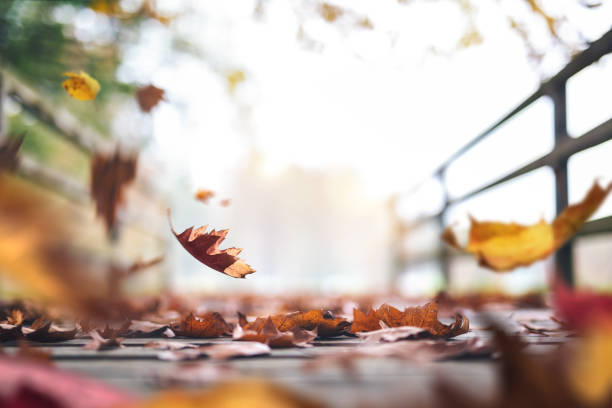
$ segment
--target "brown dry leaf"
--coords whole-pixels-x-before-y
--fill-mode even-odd
[[[603,188],[596,182],[581,202],[567,207],[551,224],[541,221],[535,225],[527,226],[514,223],[481,222],[471,218],[471,225],[468,245],[464,248],[460,247],[455,236],[450,227],[443,232],[442,239],[448,244],[456,248],[475,255],[480,265],[496,271],[508,271],[520,266],[526,266],[547,257],[559,248],[576,233],[579,229],[598,208],[612,189],[612,183]]]
[[[19,163],[19,159],[17,154],[22,144],[25,137],[25,133],[21,134],[21,135],[14,137],[9,136],[3,140],[0,144],[0,171],[14,171],[17,167]]]
[[[164,407],[183,408],[215,407],[224,408],[236,407],[263,408],[324,408],[322,404],[305,398],[284,387],[260,380],[242,380],[218,385],[209,389],[190,392],[177,390],[164,392],[153,397],[148,401],[116,408],[160,408]]]
[[[214,196],[215,194],[212,190],[204,189],[201,189],[197,190],[194,196],[194,198],[200,201],[205,204],[208,204],[208,200]]]
[[[93,330],[88,333],[92,339],[90,342],[83,346],[84,349],[91,350],[100,350],[116,348],[121,348],[125,347],[121,344],[124,338],[116,337],[111,337],[106,339],[101,336],[96,330]]]
[[[30,328],[23,327],[22,330],[26,339],[31,341],[42,342],[56,342],[69,340],[74,338],[78,331],[77,327],[65,328],[60,328],[59,326],[55,325],[41,317],[34,322],[32,324]]]
[[[266,344],[273,348],[308,347],[310,342],[317,337],[316,331],[306,331],[298,326],[294,326],[288,331],[282,332],[278,330],[271,317],[268,317],[258,330],[244,330],[241,325],[236,325],[233,332],[233,339],[237,341],[254,341]]]
[[[69,95],[78,100],[86,101],[95,99],[96,96],[100,90],[100,85],[98,81],[82,71],[78,73],[70,72],[63,73],[63,76],[69,77],[62,82],[62,87],[67,91]]]
[[[455,321],[449,325],[445,325],[438,320],[438,306],[436,302],[431,302],[422,306],[410,307],[406,308],[403,312],[389,305],[384,304],[377,310],[370,309],[368,316],[355,309],[354,312],[354,321],[351,330],[352,333],[363,331],[379,330],[381,321],[388,327],[401,327],[408,326],[425,329],[429,332],[432,337],[443,338],[448,338],[457,336],[469,332],[469,320],[459,312],[454,315]]]
[[[114,154],[110,155],[102,153],[96,153],[92,159],[91,166],[91,194],[96,204],[97,215],[104,219],[108,232],[115,226],[117,209],[122,200],[124,190],[127,184],[133,181],[136,175],[137,160],[135,156],[122,156],[117,148]]]
[[[178,235],[171,224],[170,226],[173,233],[184,248],[195,258],[207,266],[215,270],[235,278],[243,278],[247,275],[256,271],[238,257],[242,249],[233,247],[221,250],[219,246],[224,240],[230,230],[211,231],[206,233],[207,225],[196,229],[192,226]]]
[[[208,312],[203,315],[196,317],[192,312],[183,320],[180,323],[172,325],[172,329],[177,335],[181,336],[201,338],[213,338],[220,337],[231,332],[231,329],[220,314],[216,312]]]
[[[165,91],[153,85],[148,85],[138,89],[136,94],[136,98],[142,111],[149,113],[156,106],[157,106],[160,101],[164,99]]]
[[[304,330],[311,331],[316,330],[318,337],[336,337],[346,334],[350,326],[350,322],[342,318],[334,317],[332,313],[328,311],[316,310],[312,310],[305,312],[296,312],[283,315],[282,314],[270,316],[277,328],[282,332],[290,330],[296,326]]]

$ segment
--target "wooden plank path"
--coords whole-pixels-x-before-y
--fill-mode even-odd
[[[350,351],[363,343],[358,338],[345,338],[318,340],[309,348],[273,349],[270,355],[217,361],[204,358],[191,362],[162,361],[157,357],[158,351],[143,347],[149,342],[160,338],[133,338],[124,340],[124,348],[96,351],[82,349],[89,339],[77,339],[53,344],[29,343],[34,347],[41,347],[51,352],[54,363],[60,368],[84,374],[138,395],[148,395],[166,387],[159,379],[190,367],[202,367],[205,377],[198,383],[197,387],[207,387],[226,378],[263,378],[286,386],[334,407],[377,406],[382,402],[386,405],[399,405],[408,400],[429,400],[432,395],[432,384],[439,375],[483,397],[492,394],[496,388],[496,362],[490,358],[452,360],[424,363],[418,363],[392,358],[361,358],[356,361],[354,371],[349,373],[334,365],[323,366],[314,371],[305,369],[305,364],[321,354],[333,352]],[[519,331],[521,326],[516,322],[529,319],[540,327],[548,325],[552,328],[557,325],[548,318],[553,314],[549,309],[494,312],[495,318],[505,322],[510,332]],[[528,343],[527,352],[544,352],[569,339],[564,336],[546,336],[524,333],[523,336]],[[477,336],[483,338],[490,336],[489,332],[482,330],[477,315],[471,315],[473,330],[457,339]],[[207,339],[178,338],[173,340],[200,345],[231,342],[231,338]],[[207,382],[206,374],[215,373],[222,369],[223,378],[213,378]],[[16,351],[17,343],[4,343],[5,350],[9,353]]]

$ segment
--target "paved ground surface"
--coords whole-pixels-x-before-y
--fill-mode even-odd
[[[431,395],[431,385],[434,379],[441,375],[484,396],[495,391],[496,383],[496,362],[490,358],[451,360],[427,363],[417,363],[391,358],[372,358],[360,359],[356,364],[356,370],[349,375],[339,367],[331,364],[310,372],[304,369],[305,364],[319,354],[345,350],[349,351],[363,343],[357,338],[340,338],[336,339],[316,341],[315,346],[310,348],[273,350],[270,356],[231,359],[227,361],[215,361],[203,359],[188,364],[192,367],[196,365],[201,368],[200,374],[189,376],[200,386],[206,387],[225,377],[253,377],[269,379],[288,386],[335,407],[347,407],[380,405],[382,399],[387,404],[395,403],[401,405],[402,401],[421,399],[427,400]],[[60,368],[82,373],[139,395],[146,395],[165,387],[158,378],[184,371],[186,363],[159,360],[155,350],[143,347],[148,342],[155,339],[140,338],[124,340],[125,348],[102,351],[90,351],[82,348],[88,339],[79,339],[61,343],[35,345],[51,351],[54,362]],[[539,327],[557,327],[550,319],[552,313],[548,310],[521,310],[517,311],[496,311],[495,317],[506,324],[510,332],[523,330],[517,322],[527,322]],[[536,353],[543,352],[569,339],[564,335],[550,336],[524,333],[524,337],[530,344],[526,351]],[[470,318],[472,330],[459,338],[477,336],[485,338],[490,334],[480,328],[484,325],[474,313]],[[231,339],[199,340],[188,339],[176,340],[198,344],[205,344],[231,341]],[[16,345],[4,344],[5,350],[15,349]],[[217,368],[223,370],[220,378]]]

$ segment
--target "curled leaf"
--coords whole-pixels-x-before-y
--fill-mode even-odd
[[[334,317],[329,311],[315,310],[311,310],[306,312],[296,312],[284,315],[273,315],[272,319],[279,331],[288,331],[295,327],[298,327],[305,330],[311,331],[316,329],[318,337],[334,337],[342,335],[346,333],[350,326],[350,322],[342,318]]]
[[[172,329],[177,335],[182,336],[202,338],[214,338],[219,337],[230,332],[230,327],[219,313],[215,312],[207,312],[204,315],[197,317],[192,313],[187,316],[184,320],[177,324],[173,325]]]
[[[195,229],[192,226],[178,235],[170,224],[172,232],[184,248],[195,258],[207,266],[215,270],[235,278],[243,278],[247,275],[256,271],[238,257],[242,249],[233,247],[221,250],[219,246],[228,234],[229,230],[222,230],[218,231],[214,230],[206,232],[208,225]]]
[[[62,87],[74,98],[78,100],[94,100],[100,89],[100,85],[98,81],[82,71],[79,73],[67,72],[62,75],[69,77],[62,82]]]
[[[387,304],[383,304],[380,308],[376,310],[370,309],[369,313],[366,315],[356,309],[354,311],[354,321],[351,330],[352,334],[362,331],[371,331],[381,329],[380,321],[388,327],[404,327],[409,326],[427,330],[432,337],[441,338],[448,338],[457,336],[469,332],[469,320],[459,312],[454,315],[455,321],[449,325],[441,323],[438,319],[438,306],[436,302],[431,302],[421,306],[405,308],[403,312]]]
[[[450,227],[443,232],[442,239],[448,244],[456,248],[475,255],[480,265],[496,271],[508,271],[520,266],[527,266],[536,261],[544,259],[558,249],[574,235],[579,229],[598,208],[612,189],[612,182],[604,189],[596,182],[582,201],[576,204],[569,206],[550,224],[542,220],[537,224],[528,226],[515,223],[483,222],[470,218],[471,222],[468,245],[464,248],[459,245],[455,235]]]
[[[297,326],[293,326],[290,330],[283,332],[279,331],[271,317],[268,317],[258,330],[244,330],[239,324],[234,328],[233,339],[239,341],[254,341],[266,344],[273,348],[307,347],[311,341],[317,337],[316,331],[307,331]]]

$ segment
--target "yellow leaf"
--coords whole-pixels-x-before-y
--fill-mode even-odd
[[[226,76],[226,77],[229,87],[231,93],[233,93],[238,84],[239,84],[245,80],[245,76],[242,70],[236,70],[231,72]]]
[[[596,403],[607,399],[612,385],[612,328],[606,327],[589,334],[584,340],[573,359],[573,363],[569,372],[570,382],[576,393],[588,402]]]
[[[80,100],[94,100],[100,89],[100,85],[98,81],[90,76],[86,73],[81,71],[80,73],[67,72],[62,75],[69,77],[62,82],[63,88],[74,98]]]
[[[612,189],[612,183],[604,189],[596,182],[581,203],[569,206],[550,224],[542,220],[537,224],[529,226],[512,223],[488,222],[481,222],[471,218],[471,225],[468,245],[464,248],[460,247],[450,226],[443,232],[442,239],[448,244],[456,248],[475,255],[481,265],[496,271],[507,271],[520,266],[527,266],[538,260],[544,259],[558,249],[575,234],[578,230],[598,208]]]

